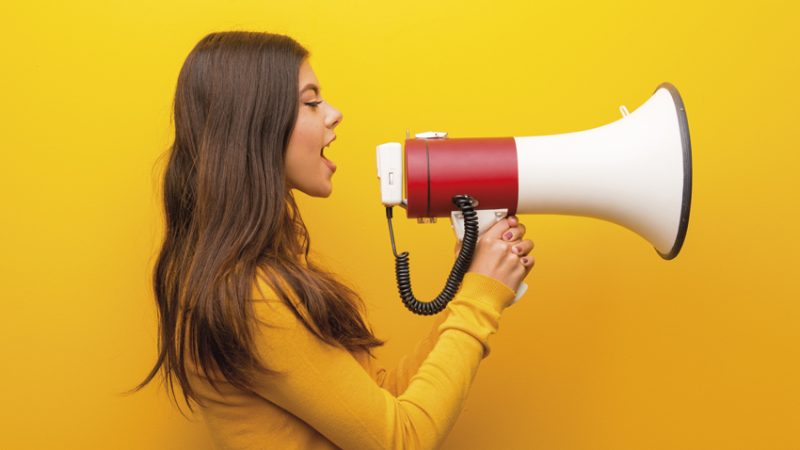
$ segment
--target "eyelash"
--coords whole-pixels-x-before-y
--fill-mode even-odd
[[[318,101],[314,102],[307,102],[304,104],[313,108],[315,108],[319,106],[322,102],[323,101]]]

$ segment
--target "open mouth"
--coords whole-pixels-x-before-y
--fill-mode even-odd
[[[332,172],[336,172],[336,165],[331,161],[327,158],[326,158],[324,154],[324,150],[329,146],[327,145],[320,150],[320,155],[323,160],[327,166]]]

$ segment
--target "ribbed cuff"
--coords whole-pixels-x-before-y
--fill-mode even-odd
[[[464,277],[461,288],[457,295],[475,301],[485,302],[491,305],[499,312],[506,308],[516,296],[515,292],[503,283],[495,279],[479,273],[471,272],[467,272]]]

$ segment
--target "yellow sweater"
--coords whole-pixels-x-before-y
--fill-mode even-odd
[[[258,282],[266,298],[256,297],[255,310],[259,322],[257,352],[269,368],[278,370],[281,374],[259,374],[255,380],[257,395],[245,393],[216,378],[219,393],[195,371],[190,371],[190,381],[206,404],[200,411],[218,449],[430,449],[439,447],[453,426],[462,407],[481,360],[489,354],[488,337],[497,331],[501,312],[514,296],[514,292],[499,281],[476,273],[467,273],[457,295],[439,316],[429,335],[391,371],[381,368],[365,353],[351,354],[345,349],[326,344],[313,335],[263,281]]]

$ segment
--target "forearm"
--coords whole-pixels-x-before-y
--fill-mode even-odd
[[[446,309],[439,314],[435,316],[429,331],[415,346],[411,353],[403,356],[394,368],[387,369],[377,366],[377,362],[373,360],[372,364],[378,368],[374,369],[376,382],[383,388],[387,390],[394,395],[397,396],[405,392],[411,379],[417,372],[436,344],[440,334],[439,328],[442,324],[450,315],[450,311]]]

